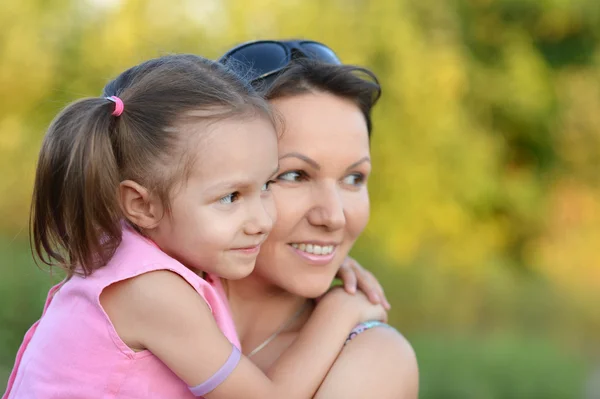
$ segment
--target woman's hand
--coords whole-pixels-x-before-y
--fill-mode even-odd
[[[345,291],[351,294],[356,293],[358,287],[369,299],[374,304],[381,304],[387,311],[392,307],[388,302],[382,287],[373,274],[362,267],[357,261],[350,257],[346,257],[346,258],[340,267],[336,276],[342,280]]]
[[[349,316],[353,319],[354,325],[369,321],[376,321],[387,322],[387,313],[382,304],[375,304],[370,301],[362,291],[350,294],[340,287],[332,287],[325,295],[321,297],[317,305],[317,310],[326,309],[329,314],[334,314],[345,317]]]

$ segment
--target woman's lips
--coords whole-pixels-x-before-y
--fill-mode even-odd
[[[326,245],[299,243],[292,243],[287,246],[296,254],[309,263],[315,265],[325,265],[331,262],[336,255],[337,245],[333,244],[324,244]]]

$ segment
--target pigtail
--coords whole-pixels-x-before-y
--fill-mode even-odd
[[[116,104],[108,99],[92,98],[78,101],[70,105],[59,114],[52,123],[44,139],[40,153],[36,173],[30,221],[33,251],[43,263],[52,266],[58,265],[65,268],[69,277],[75,274],[89,275],[94,269],[105,264],[113,254],[121,239],[120,212],[116,190],[120,181],[119,170],[114,151],[115,127],[120,121],[118,116],[113,115]]]

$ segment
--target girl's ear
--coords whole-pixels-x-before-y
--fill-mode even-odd
[[[119,188],[119,198],[122,211],[127,219],[135,225],[143,229],[151,229],[155,227],[163,217],[164,211],[163,204],[157,196],[151,194],[146,188],[131,180],[125,180],[120,183]]]

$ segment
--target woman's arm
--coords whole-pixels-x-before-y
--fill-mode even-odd
[[[191,387],[199,385],[210,379],[226,362],[232,352],[232,346],[218,328],[210,310],[205,302],[188,283],[176,274],[166,271],[156,271],[118,283],[109,290],[101,301],[121,338],[131,347],[149,350],[160,359],[177,375]],[[281,357],[266,377],[248,358],[242,357],[220,385],[204,395],[207,399],[252,398],[293,398],[304,399],[312,397],[343,346],[347,332],[357,322],[371,317],[385,318],[383,307],[370,304],[365,297],[349,295],[338,289],[324,297],[315,310],[312,318],[296,341]],[[335,324],[331,323],[331,314],[337,315]]]
[[[316,394],[314,399],[328,399],[332,398],[359,399],[369,398],[388,399],[416,399],[418,395],[419,378],[417,360],[414,352],[407,340],[394,329],[377,327],[363,332],[357,336],[344,347]]]

